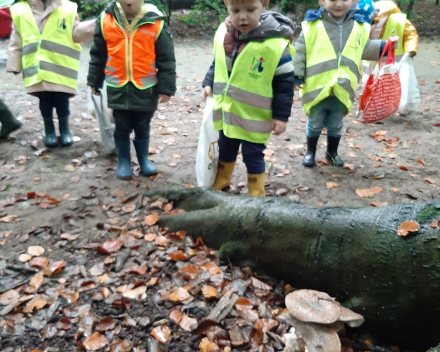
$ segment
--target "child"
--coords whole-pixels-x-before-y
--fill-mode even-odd
[[[130,134],[134,129],[135,135],[134,144],[140,168],[143,175],[148,176],[157,173],[157,167],[148,159],[150,122],[159,102],[163,103],[168,102],[176,90],[176,67],[173,44],[170,31],[163,19],[164,14],[151,4],[143,4],[143,0],[120,0],[111,2],[98,21],[94,36],[94,42],[90,52],[91,58],[88,77],[88,83],[94,94],[98,94],[105,78],[107,85],[108,105],[113,111],[115,126],[114,138],[118,153],[118,162],[117,177],[121,179],[132,179],[130,149]]]
[[[77,5],[67,0],[24,0],[13,5],[10,9],[13,21],[13,29],[10,40],[7,64],[7,71],[16,74],[22,71],[26,92],[39,97],[40,101],[40,110],[43,117],[45,128],[45,144],[48,148],[57,146],[58,142],[53,121],[53,108],[55,107],[59,119],[60,141],[62,146],[69,146],[73,144],[72,136],[69,130],[68,119],[70,114],[68,98],[76,94],[77,80],[81,47],[78,43],[92,36],[96,21],[92,20],[80,23],[77,13]]]
[[[21,123],[17,120],[14,117],[8,108],[3,102],[0,98],[0,120],[1,124],[0,139],[7,139],[8,135],[14,131],[21,127]]]
[[[416,55],[418,47],[418,37],[416,29],[406,17],[406,14],[401,13],[398,7],[393,1],[387,0],[382,0],[375,3],[374,4],[375,11],[370,34],[370,39],[381,39],[385,40],[390,36],[399,36],[400,40],[398,49],[395,51],[396,61],[400,61],[403,54],[408,53],[411,58]]]
[[[305,20],[302,24],[302,31],[295,44],[296,54],[294,58],[295,91],[301,88],[300,92],[303,108],[308,116],[306,131],[307,143],[307,152],[301,163],[307,167],[314,167],[316,146],[323,127],[327,127],[327,149],[326,158],[332,166],[342,167],[344,163],[337,153],[343,124],[342,119],[351,109],[360,75],[361,59],[378,60],[385,44],[380,40],[369,40],[369,32],[370,26],[366,23],[353,11],[347,16],[348,11],[353,4],[352,0],[321,0],[322,7],[317,11],[308,11]]]
[[[293,23],[283,15],[270,11],[264,11],[270,0],[225,0],[225,4],[230,15],[218,29],[214,41],[215,59],[203,82],[202,100],[213,93],[215,100],[214,127],[219,131],[219,158],[218,169],[213,189],[220,190],[230,185],[231,179],[240,145],[242,145],[243,160],[247,168],[249,196],[265,196],[265,165],[263,151],[272,131],[277,135],[284,132],[290,115],[293,96],[293,66],[290,43],[294,29]]]

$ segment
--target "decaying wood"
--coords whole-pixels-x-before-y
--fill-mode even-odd
[[[440,340],[440,302],[438,294],[440,290],[440,241],[439,230],[430,225],[440,216],[440,199],[422,203],[399,204],[380,208],[315,207],[301,204],[280,198],[263,198],[235,196],[202,188],[172,188],[148,193],[149,197],[163,196],[169,201],[174,201],[177,207],[186,211],[179,214],[159,217],[159,225],[172,231],[185,230],[195,238],[200,237],[209,247],[219,249],[219,254],[225,258],[230,258],[240,265],[256,265],[255,269],[283,279],[296,288],[306,288],[326,292],[342,304],[365,317],[365,326],[374,328],[385,340],[421,351],[438,344]],[[396,231],[400,224],[407,220],[416,220],[420,225],[420,230],[405,237],[398,236]]]
[[[238,297],[237,293],[236,295],[233,290],[228,290],[220,300],[214,308],[206,319],[207,320],[218,322],[222,321],[228,314],[232,309],[234,305],[238,298]]]

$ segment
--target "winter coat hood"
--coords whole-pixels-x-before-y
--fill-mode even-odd
[[[386,16],[388,16],[395,13],[401,13],[400,9],[398,7],[393,1],[387,0],[380,0],[382,1],[375,2],[374,5],[375,11],[378,11],[378,13],[375,12],[375,18],[373,19],[373,23],[377,22],[382,18]]]

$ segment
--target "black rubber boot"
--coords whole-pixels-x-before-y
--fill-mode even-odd
[[[17,120],[15,118],[10,111],[6,105],[0,100],[0,120],[1,124],[0,139],[6,139],[10,133],[11,133],[21,127],[22,124]]]
[[[343,167],[344,165],[344,161],[338,156],[337,152],[339,144],[341,137],[332,137],[328,136],[327,141],[327,149],[326,158],[330,163],[332,166],[339,167]]]
[[[58,145],[58,141],[57,137],[55,133],[55,129],[52,116],[51,118],[43,118],[45,127],[45,146],[50,148],[57,147]]]
[[[302,161],[302,165],[306,166],[311,168],[315,166],[315,157],[316,149],[319,138],[319,136],[317,137],[307,137],[307,151]]]
[[[69,123],[68,116],[63,118],[59,117],[58,116],[59,124],[60,136],[60,140],[61,146],[71,146],[73,143],[73,139],[69,129]]]
[[[134,144],[137,155],[138,161],[140,166],[141,172],[144,176],[149,176],[157,173],[157,167],[148,159],[149,147],[149,138],[141,140],[133,140],[133,144]]]
[[[131,159],[130,150],[130,142],[115,141],[116,148],[118,149],[118,160],[117,177],[123,180],[132,179]]]

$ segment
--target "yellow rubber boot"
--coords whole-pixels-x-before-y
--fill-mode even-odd
[[[233,162],[227,163],[219,161],[218,163],[218,167],[217,171],[216,178],[212,187],[212,189],[217,190],[221,190],[226,187],[230,185],[232,177],[233,170],[234,170],[236,162],[235,161]]]
[[[254,175],[248,174],[248,185],[249,195],[252,196],[265,196],[265,180],[266,174],[264,171],[263,173]]]

